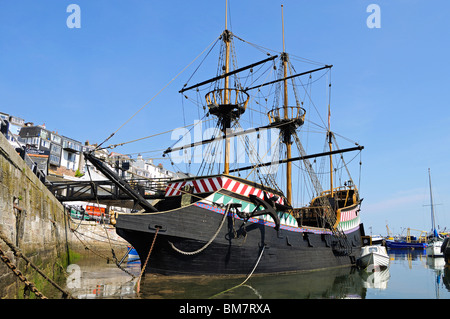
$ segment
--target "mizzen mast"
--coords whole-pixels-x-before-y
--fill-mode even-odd
[[[328,109],[328,128],[327,135],[328,139],[329,151],[332,152],[332,142],[333,134],[331,130],[331,126],[330,119],[331,115],[330,104],[329,102]],[[333,198],[334,194],[333,189],[334,185],[333,178],[333,162],[332,155],[329,156],[330,172],[330,190],[331,198]]]

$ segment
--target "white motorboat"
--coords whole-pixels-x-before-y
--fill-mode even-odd
[[[361,254],[358,260],[358,264],[361,268],[369,270],[378,270],[382,268],[386,268],[389,267],[389,257],[386,250],[385,246],[375,245],[370,246],[365,246],[361,248]]]
[[[430,257],[444,257],[444,254],[442,250],[441,252],[441,248],[443,243],[443,239],[439,238],[436,238],[436,239],[428,243],[428,245],[426,249],[426,255]]]

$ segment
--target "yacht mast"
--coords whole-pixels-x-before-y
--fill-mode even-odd
[[[431,211],[432,225],[432,229],[434,233],[435,231],[435,218],[434,207],[432,191],[431,181],[431,177],[430,168],[428,168],[429,181],[430,197]]]

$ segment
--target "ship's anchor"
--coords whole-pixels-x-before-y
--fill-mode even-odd
[[[242,218],[246,221],[250,218],[267,214],[271,216],[275,223],[275,230],[279,231],[280,225],[280,221],[275,209],[275,202],[279,198],[275,196],[270,199],[264,192],[264,200],[255,195],[249,195],[250,200],[256,205],[255,209],[249,213],[240,211],[235,207],[237,215]],[[262,210],[258,210],[261,206],[265,209]]]

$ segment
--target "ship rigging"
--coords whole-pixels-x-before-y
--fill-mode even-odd
[[[211,138],[180,145],[181,138],[163,152],[163,156],[175,152],[181,152],[186,158],[189,170],[192,161],[190,148],[206,146],[202,154],[202,161],[196,175],[201,175],[205,173],[239,173],[249,170],[257,175],[252,178],[268,184],[281,191],[280,184],[284,184],[284,190],[288,203],[293,204],[293,182],[292,163],[298,161],[302,163],[293,163],[307,174],[313,182],[313,196],[318,196],[324,191],[309,159],[327,155],[329,159],[329,169],[328,173],[331,196],[334,192],[333,174],[338,170],[333,165],[332,155],[353,151],[360,151],[364,148],[356,143],[355,147],[343,149],[333,148],[333,141],[337,140],[331,130],[330,117],[331,79],[327,84],[329,92],[328,115],[328,125],[325,129],[328,150],[308,155],[298,135],[298,131],[306,121],[320,127],[309,119],[304,105],[305,100],[318,111],[311,97],[311,85],[325,77],[331,71],[332,65],[324,65],[318,68],[297,73],[291,63],[289,54],[285,52],[284,27],[283,22],[283,52],[272,55],[266,50],[267,58],[240,68],[237,67],[235,37],[242,43],[249,44],[254,47],[262,48],[248,42],[226,29],[217,40],[222,42],[219,57],[219,63],[215,77],[192,85],[185,84],[179,92],[186,99],[206,112],[205,117],[213,117],[217,124]],[[264,114],[263,118],[266,122],[255,128],[242,128],[240,119],[248,109],[253,113]],[[255,147],[255,133],[258,140],[264,130],[278,130],[275,141],[269,141],[270,149],[262,147],[262,151]],[[277,166],[282,163],[286,166],[284,175],[285,183],[277,183],[273,169],[263,170],[269,166]],[[236,151],[241,146],[252,165],[240,166]],[[289,104],[288,92],[290,86],[296,103]],[[338,160],[343,170],[347,167],[342,155]],[[246,117],[246,122],[255,123],[254,115],[250,115],[250,119]],[[297,148],[298,157],[292,155],[292,145]],[[298,88],[303,88],[305,93],[302,101]],[[267,154],[281,155],[278,158],[268,158]],[[313,74],[322,72],[317,79],[313,79]],[[305,76],[309,77],[305,84],[300,78]],[[190,91],[194,91],[194,97],[186,95]],[[246,83],[250,78],[255,79],[251,84]],[[349,175],[349,184],[354,184],[352,179]],[[233,137],[235,144],[229,147]],[[230,88],[230,78],[234,86]],[[235,167],[229,168],[232,161]],[[324,175],[323,162],[321,175]],[[194,72],[200,69],[201,63]],[[268,88],[267,93],[262,90]],[[229,158],[234,155],[235,160]],[[282,143],[283,150],[279,149]],[[253,139],[248,134],[253,134]],[[256,143],[258,147],[262,143]],[[269,78],[275,76],[274,80]]]
[[[353,181],[343,154],[364,149],[361,145],[340,149],[337,144],[336,133],[331,130],[331,65],[314,63],[316,68],[298,73],[292,63],[293,59],[310,62],[287,53],[284,36],[284,19],[282,10],[282,52],[274,54],[239,37],[228,29],[226,16],[225,28],[179,92],[183,99],[194,103],[204,115],[191,129],[203,122],[210,126],[204,131],[212,134],[208,138],[188,143],[184,143],[183,137],[163,152],[174,164],[174,154],[180,153],[189,169],[193,164],[189,153],[199,147],[203,148],[197,174],[168,183],[165,192],[156,203],[150,203],[136,194],[107,167],[91,154],[86,153],[85,157],[133,198],[136,204],[143,208],[142,212],[117,216],[117,233],[135,246],[142,260],[152,252],[156,259],[148,270],[167,274],[200,273],[235,274],[247,273],[257,257],[258,267],[257,272],[267,273],[335,267],[354,263],[364,233],[359,215],[361,201],[358,188]],[[264,52],[268,57],[262,58],[243,67],[238,67],[236,40]],[[189,85],[218,43],[219,57],[215,77]],[[314,154],[307,154],[309,144],[318,144],[314,138],[302,142],[304,124],[320,128],[325,138],[324,149]],[[327,90],[326,100],[312,101],[313,87],[324,80]],[[319,117],[323,125],[315,124],[312,118],[314,111],[320,116],[319,106],[325,103],[327,107],[327,124]],[[249,161],[245,166],[237,159],[239,142]],[[300,188],[309,202],[299,203],[299,198],[294,196],[293,186]],[[159,240],[152,251],[147,244],[154,241],[157,233]],[[329,189],[324,188],[324,176],[328,176]],[[252,127],[244,129],[241,123],[248,122]],[[266,247],[270,247],[269,256],[263,255]],[[328,173],[324,167],[328,157]],[[224,227],[227,218],[229,227]]]

